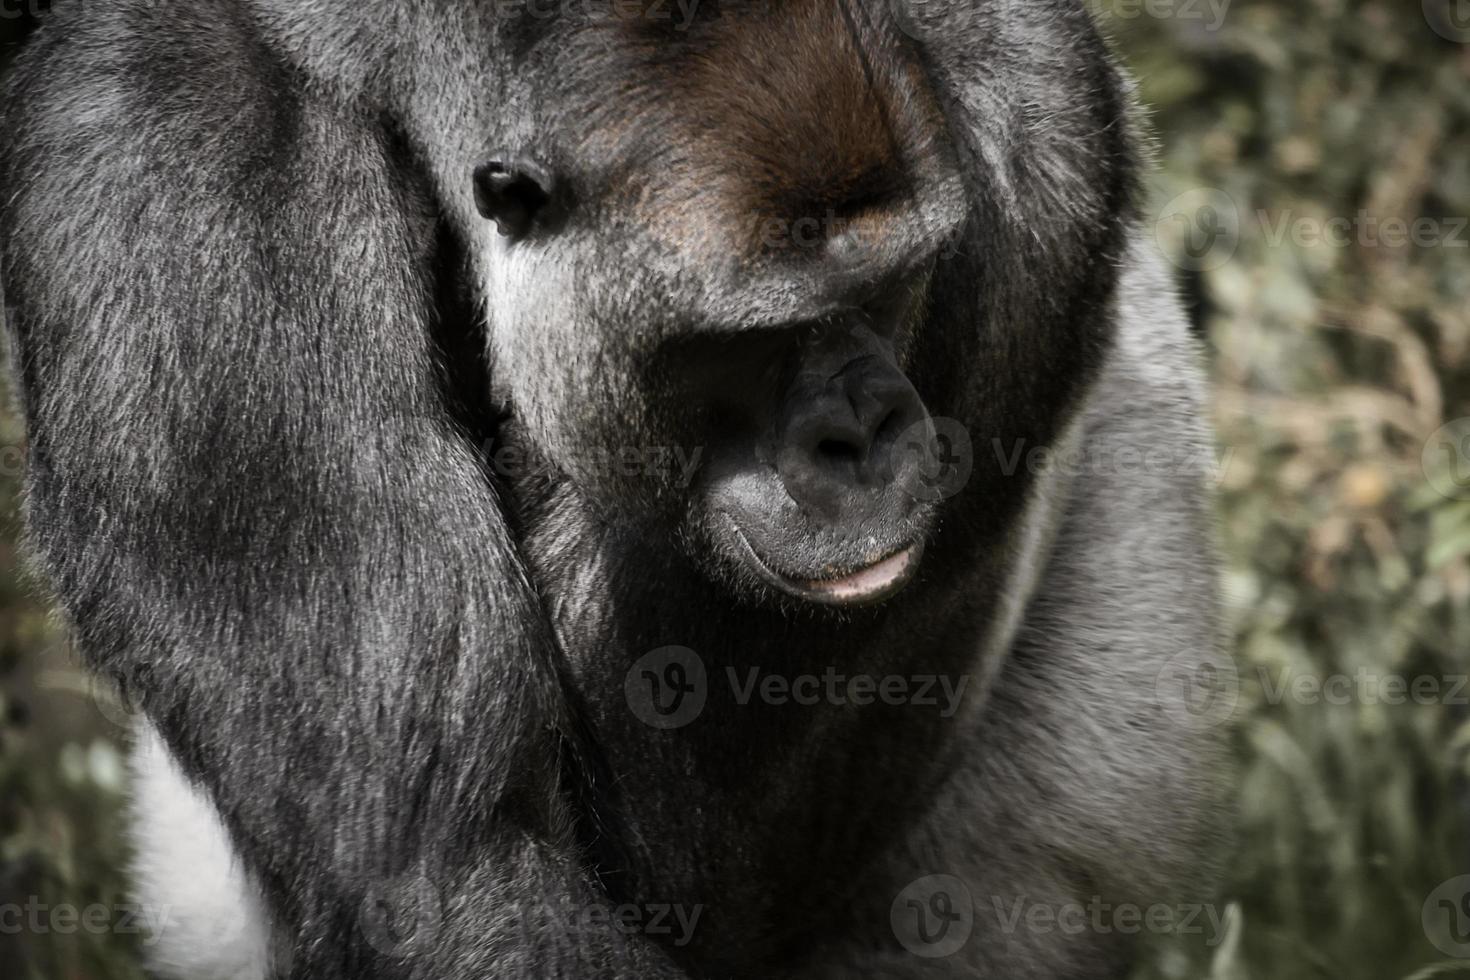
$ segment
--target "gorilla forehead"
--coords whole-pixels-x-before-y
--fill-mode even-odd
[[[704,274],[733,262],[744,277],[776,260],[790,267],[815,253],[798,241],[803,223],[825,237],[847,236],[895,254],[923,252],[953,227],[956,213],[989,202],[991,235],[1014,235],[1033,260],[1103,260],[1098,233],[1126,207],[1132,172],[1120,80],[1082,6],[1066,0],[918,3],[907,0],[777,0],[694,4],[686,18],[653,16],[650,4],[571,6],[554,19],[522,12],[501,23],[535,24],[538,38],[517,66],[503,123],[560,158],[590,215],[623,225],[617,235],[681,250]],[[908,221],[892,221],[894,203],[908,203]]]
[[[541,43],[523,64],[519,99],[532,119],[525,127],[539,151],[553,158],[577,200],[577,220],[617,245],[606,258],[638,270],[665,268],[679,275],[683,292],[704,284],[701,318],[759,321],[760,298],[784,286],[807,297],[813,309],[903,266],[905,257],[920,263],[958,224],[966,208],[961,183],[944,135],[942,115],[916,55],[874,10],[818,0],[793,0],[787,3],[727,4],[677,30],[651,18],[568,16],[540,27]],[[799,311],[772,313],[775,320],[798,318]]]

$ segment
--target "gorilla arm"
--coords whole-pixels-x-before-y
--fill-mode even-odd
[[[522,571],[492,487],[443,405],[432,338],[434,211],[376,119],[277,84],[285,70],[248,46],[249,30],[173,6],[152,36],[108,8],[87,8],[84,17],[52,19],[9,80],[0,132],[0,244],[14,354],[29,426],[28,510],[34,549],[93,667],[131,685],[184,771],[207,791],[289,942],[292,977],[678,976],[656,946],[613,929],[547,929],[547,910],[583,908],[599,899],[573,841],[571,806],[559,777],[567,750],[565,709],[539,604]],[[388,957],[363,940],[363,905],[408,880],[443,913]]]

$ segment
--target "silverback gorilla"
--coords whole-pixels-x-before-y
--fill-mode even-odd
[[[119,683],[139,708],[135,808],[138,898],[161,912],[151,968],[167,978],[899,977],[1098,978],[1126,975],[1146,934],[1068,909],[1184,909],[1213,901],[1229,776],[1223,727],[1179,698],[1190,677],[1223,666],[1196,359],[1167,276],[1141,233],[1137,186],[1142,141],[1129,87],[1079,0],[198,0],[57,3],[5,83],[0,224],[10,350],[27,425],[30,546],[91,666]]]

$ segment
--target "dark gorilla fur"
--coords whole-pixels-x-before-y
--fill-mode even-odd
[[[1221,649],[1205,484],[1199,464],[1168,475],[1006,467],[1011,446],[1204,447],[1192,355],[1166,279],[1138,241],[1131,94],[1079,0],[777,0],[699,4],[687,25],[465,0],[122,0],[57,5],[8,77],[0,129],[0,240],[12,354],[29,431],[28,516],[33,548],[92,666],[134,690],[180,768],[211,798],[274,923],[281,975],[302,978],[885,976],[1105,977],[1125,973],[1136,944],[1116,931],[1002,931],[993,904],[1211,902],[1221,831],[1222,731],[1180,722],[1154,695],[1160,669],[1214,662]],[[702,480],[599,464],[624,447],[719,448],[701,386],[791,323],[820,324],[866,287],[903,280],[916,298],[895,355],[932,416],[962,423],[976,450],[964,489],[924,514],[927,549],[915,583],[883,605],[831,612],[770,593],[733,555]],[[905,706],[736,704],[726,669],[819,675],[832,665],[847,675],[974,677],[955,717]],[[502,241],[476,210],[469,174],[505,146],[529,149],[559,175],[565,212],[521,242]],[[916,958],[897,943],[888,910],[907,882],[935,872],[960,876],[975,899],[974,937],[950,959]],[[712,684],[703,716],[677,731],[647,727],[627,709],[623,680],[638,657],[671,643],[698,651]],[[386,954],[362,937],[362,905],[385,881],[427,881],[437,897],[435,930]],[[525,912],[626,903],[703,908],[687,946],[605,924],[569,930]],[[868,235],[854,259],[835,271],[761,226],[806,217],[831,239]]]

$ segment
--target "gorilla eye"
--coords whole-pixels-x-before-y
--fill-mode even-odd
[[[527,156],[502,154],[476,168],[473,175],[474,194],[477,207],[482,217],[495,221],[499,234],[514,239],[522,238],[531,231],[537,218],[551,201],[555,188],[555,180],[548,170],[537,161]]]

